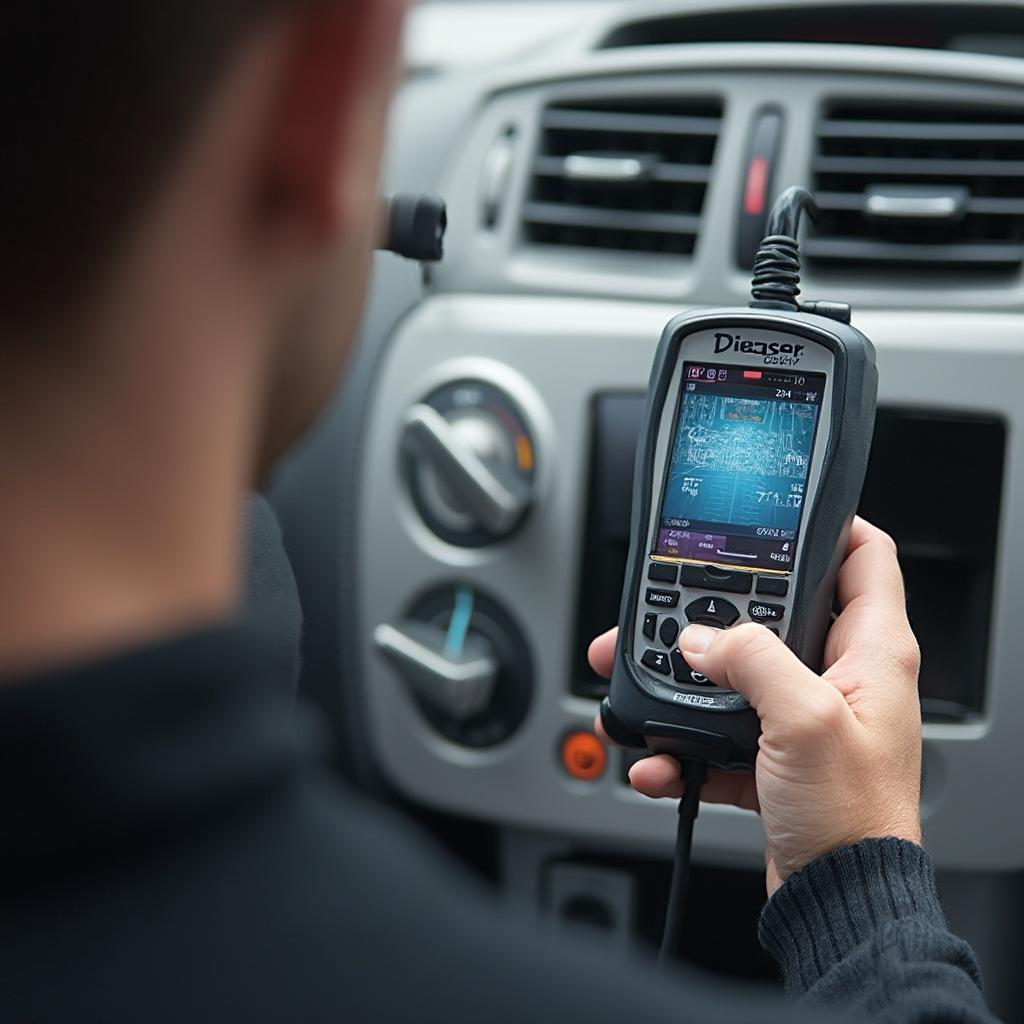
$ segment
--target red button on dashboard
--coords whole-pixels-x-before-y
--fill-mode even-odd
[[[592,732],[580,731],[568,734],[562,742],[561,758],[564,768],[572,777],[584,781],[591,781],[600,777],[606,768],[607,760],[607,752],[601,741]]]

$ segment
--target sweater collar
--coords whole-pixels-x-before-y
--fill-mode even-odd
[[[284,688],[268,669],[273,662],[264,632],[240,620],[40,676],[0,684],[0,776],[4,781],[3,813],[5,838],[0,847],[0,865],[38,871],[72,856],[78,863],[108,859],[128,849],[160,841],[244,805],[285,784],[302,757]]]

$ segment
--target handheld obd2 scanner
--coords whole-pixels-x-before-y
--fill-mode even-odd
[[[753,769],[759,733],[759,719],[741,694],[721,688],[688,667],[676,645],[680,630],[692,622],[726,628],[752,620],[776,631],[805,664],[818,672],[832,609],[836,577],[864,481],[874,422],[877,376],[873,344],[849,323],[849,307],[836,303],[797,304],[799,266],[795,238],[799,212],[814,205],[805,189],[790,189],[779,198],[756,263],[751,308],[715,310],[681,315],[666,326],[654,362],[636,461],[630,546],[611,689],[602,707],[603,726],[617,743],[728,769]]]
[[[760,731],[758,715],[740,693],[719,687],[689,666],[677,646],[679,631],[691,622],[725,628],[752,621],[773,629],[806,665],[819,672],[833,605],[836,579],[865,477],[875,417],[877,374],[873,344],[850,324],[850,307],[834,302],[798,303],[800,265],[797,238],[801,212],[817,213],[813,198],[804,188],[790,188],[779,197],[769,218],[768,233],[755,259],[751,307],[684,314],[667,324],[654,360],[636,462],[629,552],[611,687],[600,709],[605,732],[622,746],[672,755],[679,760],[687,788],[680,804],[675,866],[661,953],[663,962],[679,954],[693,826],[708,765],[737,771],[754,769]]]

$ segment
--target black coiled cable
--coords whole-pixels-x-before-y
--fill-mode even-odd
[[[755,256],[751,292],[754,300],[790,303],[796,308],[796,297],[800,292],[800,275],[801,267],[798,244],[795,238],[785,235],[771,235],[763,240]]]
[[[801,267],[797,240],[801,215],[805,212],[814,220],[819,210],[811,193],[803,187],[793,186],[781,193],[772,208],[767,225],[767,234],[755,256],[752,283],[753,306],[764,305],[775,308],[799,309],[796,299],[800,292],[800,275]]]

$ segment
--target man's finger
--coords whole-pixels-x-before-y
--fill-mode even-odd
[[[787,646],[766,627],[752,623],[748,623],[725,631],[702,625],[689,625],[680,636],[679,647],[689,665],[719,686],[740,692],[758,712],[762,720],[774,715],[791,717],[805,709],[808,699],[814,699],[820,691],[828,689],[817,676],[806,667]]]
[[[619,747],[620,745],[610,738],[605,729],[602,721],[600,711],[598,711],[594,720],[594,732],[604,744],[610,747]]]
[[[907,670],[899,675],[915,684],[919,651],[907,618],[903,580],[894,542],[885,534],[859,518],[854,524],[848,556],[840,571],[837,583],[837,596],[844,609],[830,632],[826,646],[825,665],[830,671],[848,651],[856,650],[860,683],[870,686],[877,681],[880,685],[891,686],[894,664]],[[826,678],[833,679],[840,670],[837,666]]]
[[[588,650],[588,659],[593,671],[606,678],[611,677],[618,630],[616,627],[599,636],[592,641]]]
[[[898,561],[895,544],[889,536],[863,519],[856,518],[852,527],[847,556],[838,574],[836,594],[843,610],[857,606],[869,610],[876,618],[890,620],[906,620],[905,597],[902,574]]]
[[[634,763],[629,770],[629,782],[635,790],[643,795],[654,799],[663,798],[680,798],[683,794],[685,785],[681,777],[679,762],[667,755],[652,755]]]
[[[630,783],[637,792],[654,799],[664,798],[677,799],[683,795],[685,785],[681,777],[679,762],[667,755],[654,755],[636,762],[629,771]],[[701,800],[705,803],[727,804],[750,810],[759,810],[754,776],[744,773],[732,773],[711,769],[701,792]]]

